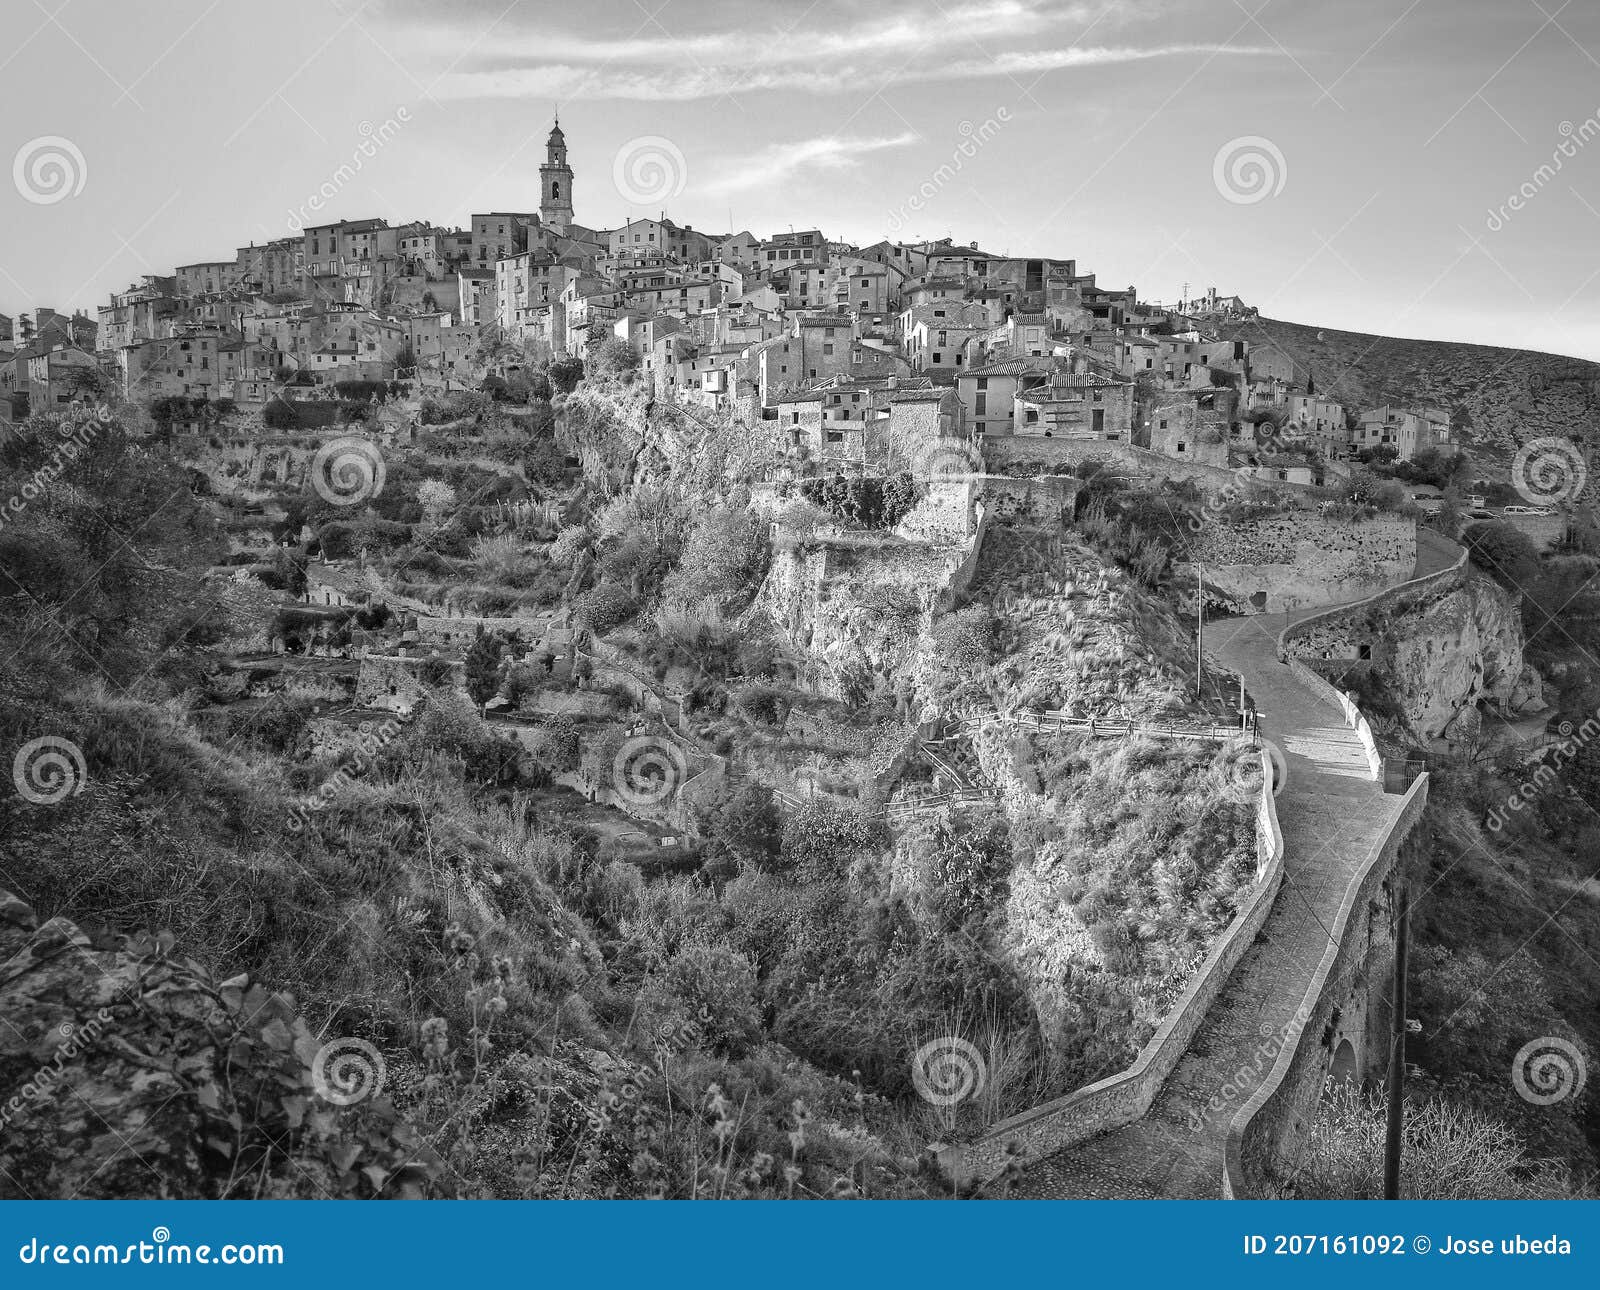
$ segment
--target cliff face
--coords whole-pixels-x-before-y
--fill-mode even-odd
[[[1486,578],[1470,578],[1439,597],[1390,620],[1383,649],[1375,652],[1392,692],[1414,730],[1423,738],[1459,738],[1471,733],[1478,719],[1477,705],[1486,702],[1505,709],[1534,712],[1543,706],[1539,675],[1524,664],[1522,629],[1517,604],[1508,594]]]

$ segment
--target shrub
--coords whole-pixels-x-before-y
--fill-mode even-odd
[[[578,596],[573,613],[574,621],[595,635],[602,635],[628,619],[636,610],[635,602],[625,589],[613,583],[604,582]]]
[[[274,398],[265,405],[262,416],[264,425],[270,429],[281,430],[291,430],[298,427],[298,418],[292,404],[280,398]]]

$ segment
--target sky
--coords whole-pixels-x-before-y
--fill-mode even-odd
[[[596,0],[580,5],[498,0],[279,0],[265,7],[224,0],[11,0],[0,60],[0,154],[12,157],[12,185],[0,185],[0,313],[93,307],[138,277],[287,235],[303,224],[372,216],[464,226],[474,210],[536,210],[546,134],[558,107],[573,169],[576,219],[593,228],[655,213],[710,231],[820,228],[831,238],[860,242],[948,237],[1002,253],[1072,258],[1101,283],[1167,303],[1214,286],[1275,317],[1358,331],[1518,346],[1600,360],[1600,12],[1592,0],[933,0],[923,2]]]

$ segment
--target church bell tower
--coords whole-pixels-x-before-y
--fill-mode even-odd
[[[573,219],[572,191],[573,173],[568,163],[565,139],[557,117],[547,140],[547,162],[541,166],[541,194],[540,215],[542,224],[564,234]]]

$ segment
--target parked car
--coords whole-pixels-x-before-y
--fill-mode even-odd
[[[1503,508],[1503,515],[1521,515],[1544,516],[1552,515],[1556,512],[1552,508],[1521,505],[1513,505]]]

